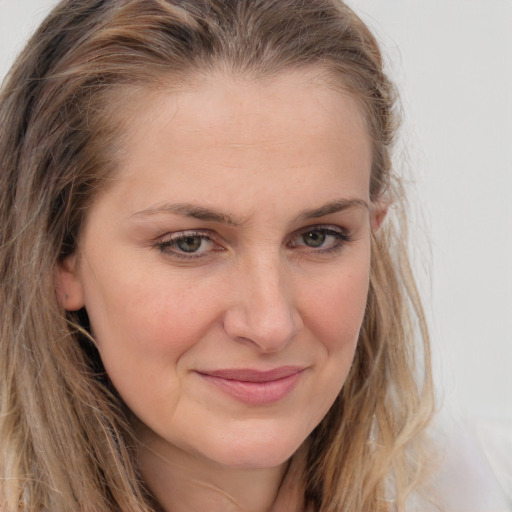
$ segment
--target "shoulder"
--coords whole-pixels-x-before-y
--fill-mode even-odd
[[[427,498],[438,505],[429,505],[428,510],[446,512],[512,512],[512,420],[492,420],[480,419],[451,421],[436,430],[435,440],[440,452],[440,467]],[[410,511],[424,511],[428,508],[418,508],[417,504]]]

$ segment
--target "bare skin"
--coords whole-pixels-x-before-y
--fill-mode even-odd
[[[154,483],[151,488],[161,507],[163,512],[198,512],[206,510],[214,510],[230,512],[306,512],[303,507],[303,499],[302,474],[305,462],[306,450],[305,446],[297,451],[290,461],[271,470],[267,468],[260,470],[248,469],[244,470],[228,468],[205,468],[204,474],[199,474],[195,465],[184,464],[180,459],[168,460],[161,460],[161,464],[152,459],[152,463],[143,469],[146,479]]]
[[[141,445],[138,454],[144,479],[165,512],[302,512],[304,443],[334,402],[350,370],[366,305],[370,267],[371,231],[377,229],[384,212],[369,201],[371,145],[359,106],[352,96],[333,90],[314,79],[315,70],[289,71],[263,81],[250,81],[215,73],[190,90],[149,95],[130,123],[118,178],[97,200],[89,212],[78,253],[65,261],[60,270],[58,293],[68,310],[86,307],[102,360],[110,379],[132,413]]]

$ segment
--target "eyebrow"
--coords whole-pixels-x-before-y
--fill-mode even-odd
[[[308,219],[317,218],[336,213],[349,209],[356,208],[363,208],[369,211],[370,209],[369,204],[364,200],[357,198],[353,198],[349,199],[339,199],[331,201],[317,208],[303,211],[298,216],[299,219]]]
[[[131,217],[150,216],[160,214],[174,214],[182,216],[189,217],[205,221],[222,223],[234,226],[238,226],[244,222],[242,220],[238,220],[228,214],[209,208],[196,205],[189,203],[177,203],[175,204],[167,203],[160,206],[149,208],[136,213]]]
[[[237,227],[244,223],[244,219],[237,219],[230,215],[220,211],[210,208],[196,205],[189,203],[167,203],[162,205],[150,208],[134,213],[131,217],[143,217],[161,214],[173,214],[205,221],[222,223]],[[354,208],[363,208],[369,210],[370,208],[367,202],[359,198],[346,199],[342,198],[331,201],[317,208],[304,210],[297,216],[297,220],[303,220],[317,218]]]

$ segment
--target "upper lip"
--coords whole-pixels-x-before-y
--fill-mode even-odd
[[[223,379],[257,383],[262,382],[270,382],[285,378],[299,373],[306,368],[303,366],[283,366],[268,370],[263,370],[247,368],[220,369],[216,370],[197,371],[199,374]]]

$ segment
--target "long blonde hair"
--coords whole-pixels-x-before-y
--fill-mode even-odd
[[[386,200],[400,213],[404,198],[390,158],[397,128],[395,89],[385,74],[378,44],[369,30],[347,5],[337,0],[64,0],[56,7],[29,42],[5,81],[0,98],[0,223],[1,229],[0,270],[2,323],[0,345],[0,507],[7,512],[34,511],[148,512],[156,509],[138,473],[132,435],[125,406],[110,385],[88,331],[87,312],[66,313],[56,301],[53,275],[60,260],[74,252],[88,208],[116,170],[116,156],[131,102],[146,91],[169,82],[177,84],[222,66],[234,73],[258,77],[313,64],[325,69],[333,85],[354,95],[360,102],[374,144],[370,192],[372,201]],[[373,512],[400,510],[423,473],[423,434],[433,408],[428,333],[407,257],[403,215],[397,213],[385,223],[373,240],[370,291],[356,356],[349,377],[331,410],[310,436],[308,459],[304,480],[304,504],[316,511]]]

